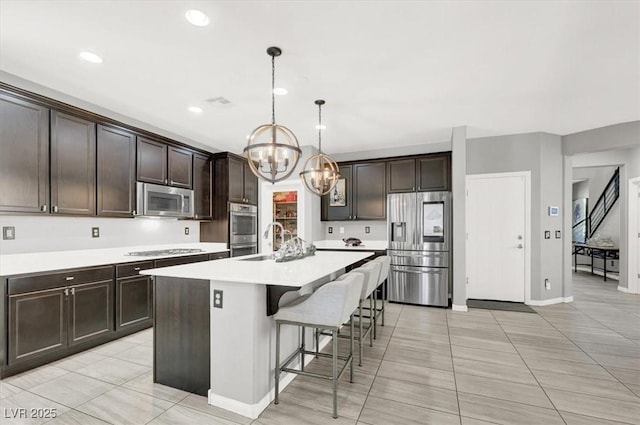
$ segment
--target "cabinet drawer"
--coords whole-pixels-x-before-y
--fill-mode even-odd
[[[198,255],[189,256],[183,257],[177,257],[164,259],[160,259],[155,261],[155,267],[159,268],[164,267],[200,262],[209,260],[208,254],[200,254]]]
[[[150,260],[151,261],[145,261],[132,263],[122,264],[116,266],[116,276],[119,280],[119,278],[134,276],[138,275],[140,270],[145,270],[150,269],[154,267],[154,262]]]
[[[8,279],[8,294],[11,295],[54,288],[113,279],[114,273],[113,265],[88,269],[72,270],[62,272],[24,277],[12,278]]]

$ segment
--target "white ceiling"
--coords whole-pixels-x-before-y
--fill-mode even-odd
[[[283,55],[276,60],[276,85],[288,88],[289,94],[276,99],[277,122],[294,130],[302,145],[317,144],[315,99],[325,98],[323,147],[329,154],[450,140],[451,126],[468,125],[467,136],[472,137],[540,131],[564,134],[640,118],[640,1],[535,2],[267,1],[0,1],[0,66],[1,70],[221,150],[240,152],[253,128],[270,121],[270,58],[264,50],[271,45],[282,47]],[[208,14],[213,24],[203,28],[192,26],[184,18],[185,10],[197,8]],[[99,66],[78,59],[80,50],[90,50],[105,58]],[[212,106],[203,101],[220,95],[232,101],[231,106]],[[192,104],[204,107],[204,113],[197,116],[185,109]]]

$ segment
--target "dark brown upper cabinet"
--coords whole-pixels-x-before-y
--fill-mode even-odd
[[[197,154],[195,154],[193,161],[193,173],[194,199],[195,203],[194,212],[194,218],[199,219],[208,219],[212,218],[212,161],[208,156]]]
[[[352,190],[352,165],[339,165],[340,179],[337,186],[329,194],[322,196],[322,211],[321,218],[326,221],[343,220],[351,220],[353,215],[352,210],[353,193]]]
[[[412,192],[416,191],[416,162],[415,158],[406,159],[392,160],[387,162],[387,189],[388,193],[395,193]]]
[[[244,158],[230,155],[216,160],[216,167],[220,164],[220,168],[221,174],[226,174],[221,181],[219,187],[216,179],[216,193],[220,192],[221,199],[216,194],[216,202],[224,202],[245,203],[257,205],[258,191],[258,180],[251,170],[248,164]],[[216,168],[216,178],[218,172]]]
[[[353,193],[352,197],[353,203],[352,219],[357,220],[382,220],[386,219],[386,162],[370,162],[372,163],[354,164],[353,169]]]
[[[392,160],[387,161],[387,189],[388,193],[397,193],[419,191],[446,191],[450,190],[450,156],[448,152],[441,154],[435,154],[414,158],[408,158]]]
[[[137,141],[137,180],[140,181],[164,185],[168,183],[167,174],[167,152],[168,146],[164,143],[138,136]]]
[[[134,215],[135,201],[135,172],[136,150],[136,139],[134,134],[120,128],[98,125],[97,130],[97,214],[101,216],[130,217]]]
[[[39,105],[16,98],[0,92],[0,211],[7,212],[23,212],[48,213],[49,207],[49,109]]]
[[[96,211],[96,123],[71,115],[56,111],[51,111],[51,212],[58,214],[85,215],[95,215]]]
[[[192,188],[192,172],[193,152],[185,149],[169,146],[168,151],[168,171],[169,185],[179,187],[190,189]]]
[[[417,191],[446,191],[450,190],[450,154],[442,154],[432,155],[417,159]]]

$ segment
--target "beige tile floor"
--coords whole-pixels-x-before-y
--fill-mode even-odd
[[[475,309],[463,314],[449,310],[390,304],[388,308],[385,327],[381,328],[372,349],[366,348],[363,367],[356,367],[356,381],[351,385],[345,375],[339,390],[339,420],[331,420],[331,391],[327,382],[300,376],[283,391],[280,405],[270,405],[253,424],[260,425],[337,424],[401,425],[406,424],[444,424],[473,425],[492,424],[640,424],[640,296],[624,294],[616,290],[616,282],[603,283],[602,279],[578,272],[574,277],[574,303],[535,308],[538,314]],[[44,367],[0,381],[0,424],[128,424],[143,425],[251,424],[250,420],[207,405],[205,398],[153,383],[151,374],[152,332],[147,330]],[[6,418],[8,410],[20,407],[56,408],[58,417],[49,421]],[[315,359],[309,370],[328,371],[329,362]]]

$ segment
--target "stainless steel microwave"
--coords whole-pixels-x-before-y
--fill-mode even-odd
[[[161,217],[192,218],[194,215],[194,190],[137,182],[137,201],[136,210],[138,216]]]

